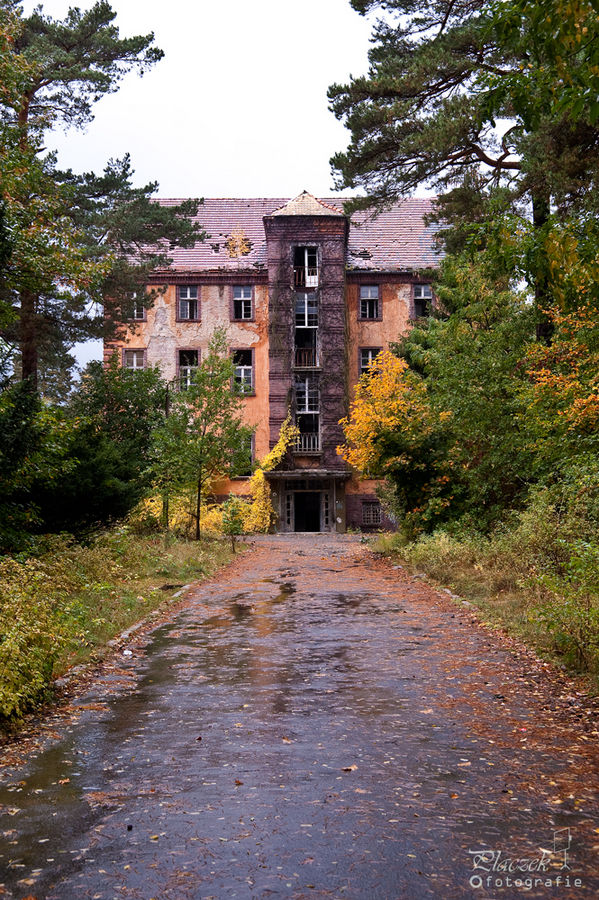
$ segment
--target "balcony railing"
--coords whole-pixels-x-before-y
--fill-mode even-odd
[[[295,366],[301,368],[314,368],[318,367],[318,356],[316,348],[295,348]]]
[[[308,453],[319,452],[320,448],[319,443],[319,433],[307,433],[305,434],[300,434],[295,443],[294,448],[295,452]]]
[[[294,286],[297,288],[313,288],[318,286],[319,274],[319,268],[316,266],[295,266],[293,275],[294,279]]]

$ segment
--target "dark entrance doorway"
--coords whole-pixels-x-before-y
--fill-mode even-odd
[[[294,528],[295,532],[320,532],[320,505],[321,492],[297,491],[294,496],[295,515]]]

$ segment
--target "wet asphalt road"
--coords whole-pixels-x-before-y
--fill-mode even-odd
[[[21,769],[8,771],[0,791],[0,897],[72,900],[223,898],[318,898],[585,897],[599,894],[597,771],[597,733],[580,718],[565,718],[543,686],[543,669],[509,653],[460,606],[370,556],[357,537],[283,536],[265,539],[218,578],[193,587],[182,612],[141,641],[76,702],[75,721],[65,721],[61,736]]]

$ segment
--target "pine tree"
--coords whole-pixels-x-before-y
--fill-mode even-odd
[[[0,93],[0,158],[3,173],[2,190],[7,226],[13,238],[13,251],[5,271],[3,299],[10,298],[8,322],[2,333],[5,342],[20,349],[19,374],[35,389],[41,355],[60,356],[64,347],[101,332],[102,314],[97,304],[108,294],[112,323],[127,316],[126,303],[135,292],[143,294],[143,285],[151,268],[166,264],[170,247],[191,244],[202,235],[189,218],[198,208],[192,201],[169,209],[151,201],[157,185],[133,188],[130,158],[110,162],[102,175],[59,173],[54,154],[42,155],[44,131],[59,124],[69,127],[84,127],[93,117],[93,104],[105,94],[116,90],[122,77],[132,69],[142,74],[162,57],[162,51],[153,46],[154,34],[121,38],[110,3],[98,2],[89,10],[70,9],[64,21],[54,21],[39,8],[27,19],[16,2],[4,2],[0,7],[0,79],[5,87]],[[159,243],[159,249],[138,251],[150,240]]]

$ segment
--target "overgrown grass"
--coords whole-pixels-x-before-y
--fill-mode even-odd
[[[197,543],[160,535],[146,536],[132,533],[126,528],[117,528],[100,535],[88,545],[78,544],[67,536],[49,536],[40,540],[35,555],[0,558],[0,722],[19,716],[42,698],[51,680],[73,665],[97,656],[108,641],[156,609],[182,585],[212,573],[231,559],[230,547],[225,539],[213,538]]]
[[[599,681],[599,540],[594,522],[570,509],[565,513],[550,492],[539,491],[532,499],[528,508],[511,519],[502,529],[487,537],[468,532],[438,531],[409,544],[398,535],[380,537],[374,549],[398,558],[412,571],[424,572],[439,584],[446,586],[481,609],[486,620],[499,626],[571,670],[592,675],[595,682]]]

